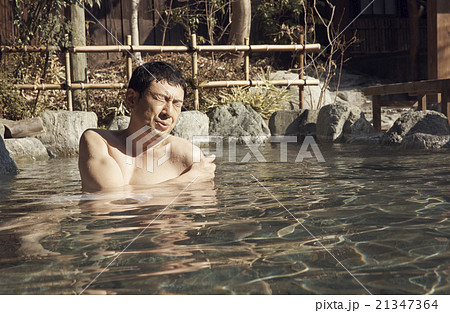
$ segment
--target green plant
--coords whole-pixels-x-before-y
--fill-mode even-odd
[[[255,22],[264,35],[263,41],[268,42],[272,42],[278,44],[285,44],[298,43],[299,35],[303,30],[302,23],[303,25],[304,10],[305,0],[261,0],[256,9]]]
[[[71,23],[65,18],[64,9],[71,4],[82,2],[78,0],[11,0],[16,31],[13,41],[7,44],[15,47],[28,46],[42,46],[62,48],[70,44],[65,34],[70,34],[72,30]],[[8,79],[8,88],[12,89],[14,84],[25,84],[60,83],[65,81],[62,65],[61,55],[55,51],[40,53],[16,53],[5,55],[1,71],[11,73]],[[54,95],[55,91],[39,91],[22,91],[27,100],[10,102],[7,107],[2,106],[0,114],[16,119],[35,116],[45,109],[56,109],[64,107],[62,103],[54,100],[55,97],[48,97]],[[101,0],[85,0],[84,3],[88,6],[99,5]]]
[[[11,75],[7,74],[3,72],[0,72],[0,118],[14,119],[13,120],[22,118],[26,113],[27,109],[26,102],[25,98],[19,94],[19,91],[14,89],[13,87]]]
[[[260,73],[257,80],[262,81],[262,85],[255,87],[239,87],[223,89],[215,96],[204,97],[204,101],[209,105],[208,109],[212,109],[214,107],[228,104],[232,102],[241,102],[251,107],[265,119],[269,119],[270,117],[275,111],[280,110],[280,104],[291,100],[291,93],[285,88],[279,88],[269,83],[271,71],[269,66],[266,70],[260,69]]]
[[[231,0],[202,0],[198,1],[188,2],[188,4],[173,8],[172,9],[171,3],[162,14],[158,12],[159,16],[163,17],[165,28],[169,27],[169,21],[170,19],[173,25],[178,24],[182,26],[185,30],[189,40],[191,34],[196,32],[198,44],[214,44],[220,41],[227,32],[230,25],[230,22],[228,17],[231,4]],[[206,36],[197,35],[199,28],[206,30]]]

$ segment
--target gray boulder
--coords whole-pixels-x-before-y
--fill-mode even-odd
[[[414,133],[409,135],[408,135],[403,139],[402,144],[403,147],[411,149],[431,149],[450,148],[450,135],[433,135],[421,133]]]
[[[351,134],[353,124],[364,116],[360,108],[354,105],[348,104],[344,105],[344,104],[337,103],[324,106],[320,109],[317,121],[317,138],[322,141],[327,142],[335,142],[344,140],[344,134]]]
[[[27,137],[23,138],[12,138],[4,140],[5,145],[9,152],[11,157],[15,160],[20,159],[26,159],[37,160],[48,159],[49,157],[47,150],[43,144],[37,138],[31,137]]]
[[[8,175],[17,174],[18,170],[16,165],[14,161],[11,157],[8,150],[6,148],[2,137],[0,135],[0,175]]]
[[[42,134],[34,136],[39,139],[44,145],[48,151],[49,155],[56,157],[63,156],[73,156],[78,154],[79,139],[85,130],[91,128],[97,128],[97,117],[94,112],[72,111],[46,111],[40,114],[46,131]]]
[[[307,110],[304,110],[300,117],[299,132],[302,136],[316,136],[317,126],[317,121],[319,113],[319,110],[305,109]]]
[[[250,107],[238,102],[234,102],[227,105],[217,107],[212,110],[208,116],[210,120],[209,125],[209,135],[222,136],[237,137],[237,141],[241,143],[245,142],[242,136],[249,136],[253,142],[266,142],[270,137],[270,130],[261,116]]]
[[[442,136],[450,135],[450,129],[448,121],[445,115],[439,112],[426,110],[427,111],[417,111],[404,113],[395,121],[393,126],[389,130],[382,138],[382,144],[389,145],[401,145],[405,137],[418,133],[427,135]],[[418,138],[422,139],[426,138],[430,139],[432,137],[426,136],[416,136],[410,138],[408,146],[412,147],[414,142],[418,142]]]
[[[370,122],[366,120],[364,116],[361,116],[358,120],[349,126],[349,129],[344,130],[344,138],[347,143],[356,144],[371,144],[369,145],[378,144],[381,140],[382,134],[377,132]]]
[[[127,129],[130,121],[130,117],[128,116],[115,116],[112,121],[108,128],[110,130],[122,130]]]
[[[209,119],[207,115],[201,112],[197,111],[185,111],[181,112],[176,125],[172,131],[172,135],[184,138],[190,141],[192,141],[193,136],[209,136]]]
[[[302,111],[300,110],[283,110],[281,111],[277,111],[272,114],[269,120],[269,127],[271,134],[276,136],[281,135],[299,135],[300,119],[301,119]]]
[[[305,102],[303,106],[304,109],[317,109],[325,105],[332,104],[334,98],[328,89],[324,88],[323,82],[320,82],[318,86],[304,86],[304,98]],[[322,92],[322,98],[320,96]],[[306,78],[311,78],[310,76]]]

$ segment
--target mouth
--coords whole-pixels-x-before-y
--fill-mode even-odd
[[[168,129],[169,129],[170,125],[171,124],[167,121],[157,120],[156,122],[155,120],[156,127],[161,130],[164,131]]]

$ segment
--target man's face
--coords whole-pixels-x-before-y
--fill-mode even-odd
[[[154,80],[141,97],[139,97],[137,92],[134,93],[133,105],[131,107],[137,120],[144,124],[149,126],[153,129],[168,133],[173,129],[180,114],[183,103],[184,91],[181,86],[173,86],[164,81],[156,82]]]

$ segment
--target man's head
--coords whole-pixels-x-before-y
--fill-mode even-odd
[[[181,72],[173,65],[169,63],[160,61],[161,62],[149,62],[139,66],[134,70],[128,86],[128,87],[138,92],[141,97],[142,97],[144,93],[153,81],[162,82],[164,81],[174,86],[179,86],[183,88],[184,94],[186,94],[187,89],[187,85],[185,81],[182,76]]]
[[[145,126],[150,126],[152,130],[157,130],[165,132],[169,132],[173,129],[180,114],[186,89],[186,83],[182,77],[181,72],[171,64],[164,62],[150,62],[140,66],[134,71],[126,93],[126,100],[131,113],[131,119],[129,129],[133,132],[138,130]]]

